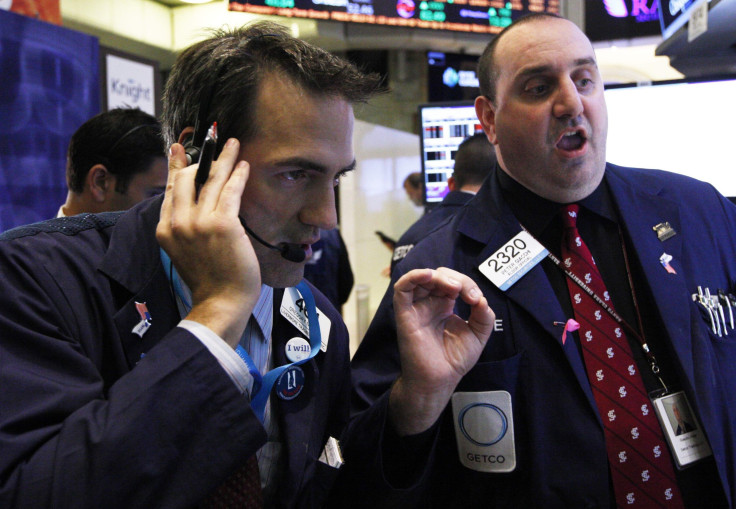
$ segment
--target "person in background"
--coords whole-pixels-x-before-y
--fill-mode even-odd
[[[479,61],[480,95],[475,102],[477,116],[498,157],[497,168],[465,207],[411,250],[394,271],[393,281],[352,361],[353,415],[343,450],[347,462],[336,485],[353,495],[356,507],[536,507],[548,509],[594,507],[735,507],[736,498],[736,330],[728,312],[736,291],[736,207],[709,184],[668,172],[621,167],[606,162],[607,114],[603,83],[591,42],[573,22],[548,14],[536,14],[516,20],[489,43]],[[444,314],[432,309],[440,297],[422,285],[409,284],[420,274],[439,273],[449,269],[468,276],[477,284],[495,314],[492,337],[458,334],[466,324],[475,328],[472,310],[463,302],[447,302]],[[671,448],[661,424],[666,398],[676,395],[687,399],[702,432]]]
[[[168,167],[160,123],[152,116],[138,109],[126,108],[116,108],[97,115],[86,121],[72,136],[67,153],[66,179],[68,190],[66,201],[60,208],[57,217],[70,216],[78,214],[125,210],[149,197],[163,193],[166,183]]]
[[[423,189],[422,176],[421,172],[412,172],[404,179],[403,186],[407,196],[414,205],[418,207],[422,207],[424,203],[423,200]]]
[[[321,230],[319,240],[312,246],[313,255],[307,262],[304,269],[304,278],[309,281],[323,293],[337,310],[341,311],[342,307],[349,297],[354,283],[354,278],[346,246],[340,234],[339,227],[331,230]]]
[[[476,194],[487,175],[495,168],[496,160],[494,148],[483,133],[477,133],[464,140],[458,147],[455,158],[453,173],[447,180],[449,192],[440,204],[433,208],[416,222],[399,238],[394,249],[391,264],[391,273],[397,264],[406,256],[413,246],[455,213]]]
[[[14,229],[0,235],[0,268],[4,274],[0,315],[0,508],[78,507],[141,508],[239,507],[319,508],[327,498],[341,463],[338,443],[348,418],[350,385],[348,332],[339,314],[320,292],[301,278],[321,231],[336,227],[335,186],[356,164],[353,146],[354,106],[380,91],[380,77],[361,72],[350,63],[291,36],[289,30],[273,22],[260,22],[229,30],[220,30],[181,52],[173,67],[164,92],[162,125],[169,152],[169,173],[165,195],[147,200],[125,212],[81,215],[76,222],[63,217]],[[444,282],[443,286],[475,303],[458,285]],[[209,171],[199,167],[195,150],[200,148]]]

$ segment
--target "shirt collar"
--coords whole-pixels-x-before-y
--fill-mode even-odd
[[[494,172],[500,188],[514,215],[524,227],[534,235],[538,235],[547,228],[557,215],[562,204],[548,200],[534,193],[508,175],[504,170]],[[616,212],[606,179],[605,175],[598,187],[588,196],[578,202],[584,209],[613,222],[618,223]]]

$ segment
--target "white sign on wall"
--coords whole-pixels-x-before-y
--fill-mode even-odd
[[[155,85],[154,66],[135,61],[111,54],[106,54],[106,71],[107,109],[122,107],[138,108],[143,111],[155,116]]]

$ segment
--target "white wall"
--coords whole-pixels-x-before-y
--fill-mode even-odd
[[[388,285],[389,278],[381,273],[390,265],[391,253],[380,241],[374,232],[379,230],[396,239],[421,215],[422,210],[412,205],[403,188],[403,180],[409,173],[420,170],[419,136],[357,120],[355,125],[354,144],[357,163],[356,170],[340,183],[340,225],[342,235],[347,247],[355,279],[355,285],[369,285],[370,295],[368,301],[370,317],[374,314]],[[356,292],[354,290],[342,311],[351,336],[351,348],[353,352],[359,341]]]

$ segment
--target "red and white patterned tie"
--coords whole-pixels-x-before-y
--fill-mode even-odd
[[[201,506],[204,509],[263,509],[263,500],[257,460],[255,454],[246,462],[247,463],[232,475],[207,498]]]
[[[602,422],[617,506],[622,507],[684,507],[675,476],[669,451],[631,351],[626,335],[620,325],[576,283],[567,276],[567,282],[576,321],[580,324],[579,334],[587,373]],[[564,229],[561,254],[564,266],[579,278],[613,310],[612,302],[590,252],[580,237],[576,224],[579,206],[572,203],[560,210]]]

